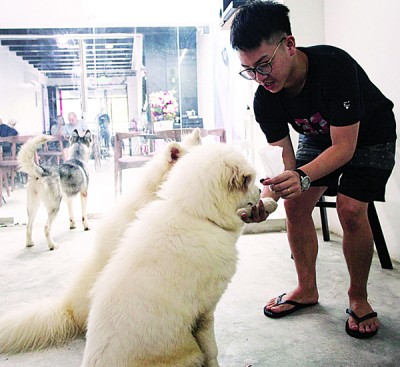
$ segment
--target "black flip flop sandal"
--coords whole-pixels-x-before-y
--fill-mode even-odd
[[[272,310],[268,310],[265,305],[264,310],[264,315],[270,318],[281,318],[289,315],[299,310],[316,305],[319,302],[305,304],[290,300],[282,301],[282,297],[287,294],[285,293],[277,297],[277,300],[274,306],[282,305],[286,304],[294,306],[294,307],[288,310],[280,312],[273,312]]]
[[[372,337],[377,334],[378,330],[377,330],[370,332],[361,332],[358,330],[354,330],[350,329],[348,319],[346,322],[346,333],[350,336],[360,339],[364,339]],[[362,317],[360,317],[354,313],[351,309],[346,309],[346,313],[353,317],[356,320],[358,324],[363,321],[370,319],[374,317],[378,317],[376,312],[372,312]]]

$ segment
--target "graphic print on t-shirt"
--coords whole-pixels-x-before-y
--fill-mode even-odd
[[[317,112],[310,117],[310,119],[295,119],[295,122],[298,127],[302,130],[304,135],[315,135],[328,134],[329,130],[328,123],[322,116],[319,112]]]

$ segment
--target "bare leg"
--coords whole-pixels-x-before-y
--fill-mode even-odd
[[[368,302],[367,285],[369,273],[373,255],[373,235],[369,224],[367,211],[368,207],[368,203],[361,202],[341,194],[338,194],[337,201],[337,209],[339,217],[343,230],[343,250],[347,265],[350,277],[350,286],[348,290],[349,302],[350,308],[355,312],[357,316],[362,317],[367,314],[373,312],[372,308]],[[349,318],[349,325],[350,329],[368,333],[377,330],[380,324],[378,318],[372,318],[363,322],[358,325],[351,315]]]
[[[287,228],[289,244],[294,260],[298,278],[298,286],[292,291],[287,293],[282,300],[290,300],[302,303],[314,303],[318,301],[319,296],[317,288],[316,275],[316,261],[318,250],[318,242],[313,220],[311,215],[316,203],[326,188],[324,187],[313,187],[303,193],[299,198],[290,200],[285,200],[285,207],[287,219]],[[284,305],[274,306],[276,303],[276,298],[272,298],[268,303],[266,307],[270,310],[277,313],[288,310],[295,306],[290,305]]]

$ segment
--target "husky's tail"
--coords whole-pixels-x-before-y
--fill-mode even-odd
[[[18,161],[20,164],[20,170],[28,174],[28,176],[38,178],[42,177],[43,173],[43,169],[35,162],[35,155],[37,150],[42,144],[51,139],[51,137],[47,135],[39,135],[39,136],[32,138],[24,144],[18,154]]]
[[[73,314],[64,303],[56,300],[47,300],[45,301],[39,301],[8,313],[0,317],[0,353],[6,353],[8,354],[42,349],[47,347],[60,345],[80,334],[82,330],[77,324],[74,319]]]

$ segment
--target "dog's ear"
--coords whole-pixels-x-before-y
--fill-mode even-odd
[[[70,140],[71,144],[76,143],[79,138],[79,134],[77,130],[75,129],[74,129],[71,135]]]
[[[92,141],[92,135],[90,131],[91,130],[86,130],[84,137],[84,140],[85,144],[89,146]]]
[[[252,172],[246,172],[242,171],[239,167],[230,167],[231,169],[231,175],[230,179],[228,183],[228,189],[231,191],[246,191],[248,190],[249,186],[254,179],[254,176]]]

